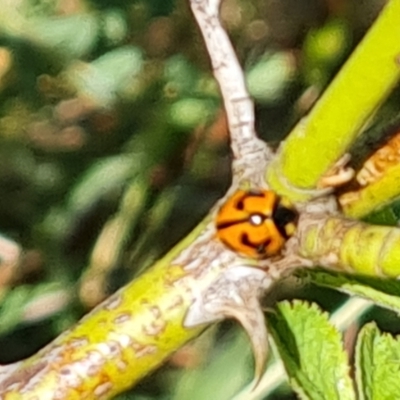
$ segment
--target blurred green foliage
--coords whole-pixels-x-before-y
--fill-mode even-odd
[[[17,258],[6,260],[6,249],[0,242],[0,363],[11,362],[30,355],[61,332],[111,292],[122,285],[166,251],[190,230],[229,185],[230,165],[227,130],[218,90],[211,74],[205,49],[185,1],[159,0],[22,0],[14,1],[0,0],[0,233],[14,241],[21,251]],[[260,136],[272,142],[278,142],[299,117],[305,114],[362,35],[381,5],[380,1],[363,2],[288,0],[277,2],[225,0],[223,8],[224,20],[247,72],[250,91],[255,98]],[[205,398],[228,399],[253,373],[247,346],[229,323],[210,331],[205,341],[190,346],[175,357],[168,366],[153,375],[130,394],[120,395],[121,399]],[[291,398],[284,390],[274,398]]]

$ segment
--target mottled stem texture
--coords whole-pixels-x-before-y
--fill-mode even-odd
[[[312,267],[316,265],[377,276],[398,277],[400,272],[399,229],[371,226],[343,218],[338,212],[330,188],[316,191],[317,181],[343,154],[348,143],[340,144],[342,136],[333,127],[341,120],[341,127],[350,126],[355,137],[366,118],[364,102],[346,103],[346,111],[353,124],[344,121],[342,109],[331,114],[332,102],[340,108],[343,97],[351,98],[347,84],[356,92],[360,84],[365,92],[363,76],[358,80],[357,72],[369,73],[372,67],[379,68],[377,80],[366,78],[374,94],[368,103],[368,116],[383,101],[399,76],[400,34],[400,0],[391,0],[372,29],[345,68],[349,72],[335,81],[309,117],[301,122],[276,155],[255,133],[253,104],[246,88],[243,74],[228,37],[219,20],[219,0],[190,0],[191,7],[206,43],[215,77],[220,87],[230,131],[233,156],[233,183],[226,195],[210,211],[207,217],[180,243],[146,272],[103,302],[74,326],[30,358],[14,364],[0,367],[0,400],[108,399],[125,390],[164,362],[168,356],[204,330],[210,323],[227,318],[237,319],[248,333],[255,356],[256,379],[262,375],[267,355],[268,339],[263,312],[258,300],[272,284],[298,267]],[[299,212],[298,232],[290,238],[279,256],[265,259],[252,259],[241,255],[218,240],[214,217],[221,206],[238,188],[242,190],[272,190],[293,200]],[[312,152],[319,156],[316,170]],[[318,140],[335,137],[323,145]],[[329,161],[319,155],[329,153]],[[354,116],[362,109],[359,119]],[[371,61],[377,53],[380,57]],[[329,119],[326,115],[338,115]]]

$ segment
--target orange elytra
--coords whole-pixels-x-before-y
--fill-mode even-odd
[[[298,215],[293,206],[286,200],[280,197],[274,192],[270,190],[238,190],[221,207],[216,217],[217,237],[228,247],[235,251],[253,258],[264,258],[276,255],[282,250],[287,239],[294,233]]]

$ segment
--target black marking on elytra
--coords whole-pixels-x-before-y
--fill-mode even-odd
[[[290,238],[289,237],[285,229],[286,226],[290,223],[296,223],[298,219],[298,214],[296,210],[282,206],[279,201],[275,205],[273,210],[272,219],[281,235],[286,239]]]
[[[219,230],[228,228],[234,225],[246,222],[248,222],[248,218],[247,217],[239,220],[237,220],[225,221],[217,224],[216,227]]]
[[[236,205],[235,205],[238,210],[243,210],[244,208],[244,201],[246,198],[253,197],[265,197],[263,193],[259,191],[255,190],[250,190],[245,193],[236,201]]]
[[[265,242],[259,243],[255,243],[251,242],[247,234],[248,233],[243,233],[241,237],[241,243],[244,245],[252,248],[255,249],[258,254],[262,255],[266,253],[265,248],[271,243],[271,239],[269,238],[264,241]]]

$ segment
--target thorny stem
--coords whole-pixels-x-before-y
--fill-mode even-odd
[[[255,118],[254,113],[254,105],[249,95],[246,85],[243,72],[228,36],[220,22],[219,15],[220,0],[191,0],[190,3],[193,13],[200,28],[211,60],[213,72],[220,88],[227,116],[230,133],[231,146],[234,158],[233,165],[233,180],[243,180],[246,170],[254,170],[254,164],[243,168],[239,166],[250,158],[254,158],[254,154],[260,153],[261,159],[265,160],[272,158],[272,150],[262,141],[258,139],[254,125]]]
[[[101,304],[81,321],[31,358],[9,366],[0,366],[0,399],[36,399],[40,398],[75,399],[107,399],[127,388],[159,365],[173,352],[202,331],[207,324],[229,317],[235,317],[247,331],[255,350],[256,378],[262,374],[267,352],[267,332],[258,299],[274,282],[298,266],[313,266],[312,261],[300,256],[299,242],[309,243],[300,233],[323,231],[324,220],[328,220],[329,198],[302,206],[301,219],[303,225],[298,236],[289,240],[282,255],[276,259],[250,260],[226,248],[216,237],[214,218],[219,206],[238,185],[246,184],[262,188],[267,187],[264,178],[265,170],[273,155],[268,146],[257,138],[254,128],[253,104],[246,89],[242,72],[228,37],[219,22],[219,0],[190,0],[193,12],[204,36],[216,78],[220,86],[228,118],[234,162],[233,183],[230,191],[210,212],[208,217],[174,249],[139,278],[125,287]],[[312,260],[321,249],[318,260],[326,259],[326,253],[335,246],[306,246]],[[385,265],[385,271],[390,270],[390,266]]]
[[[107,399],[133,385],[140,378],[158,366],[173,352],[202,331],[209,323],[230,317],[238,320],[247,331],[255,351],[255,368],[258,379],[263,372],[268,346],[264,317],[258,301],[263,292],[292,267],[297,266],[301,260],[289,256],[285,264],[285,256],[276,263],[266,260],[259,269],[256,260],[249,260],[228,249],[216,238],[214,220],[218,204],[204,221],[174,249],[139,278],[129,284],[97,307],[74,327],[63,334],[35,355],[18,363],[0,368],[0,399],[55,398],[62,399]],[[245,87],[243,75],[228,38],[220,24],[218,15],[219,1],[193,0],[192,7],[206,41],[216,77],[220,85],[227,111],[234,155],[234,176],[233,191],[239,183],[265,188],[264,173],[271,150],[255,135],[253,104]]]

